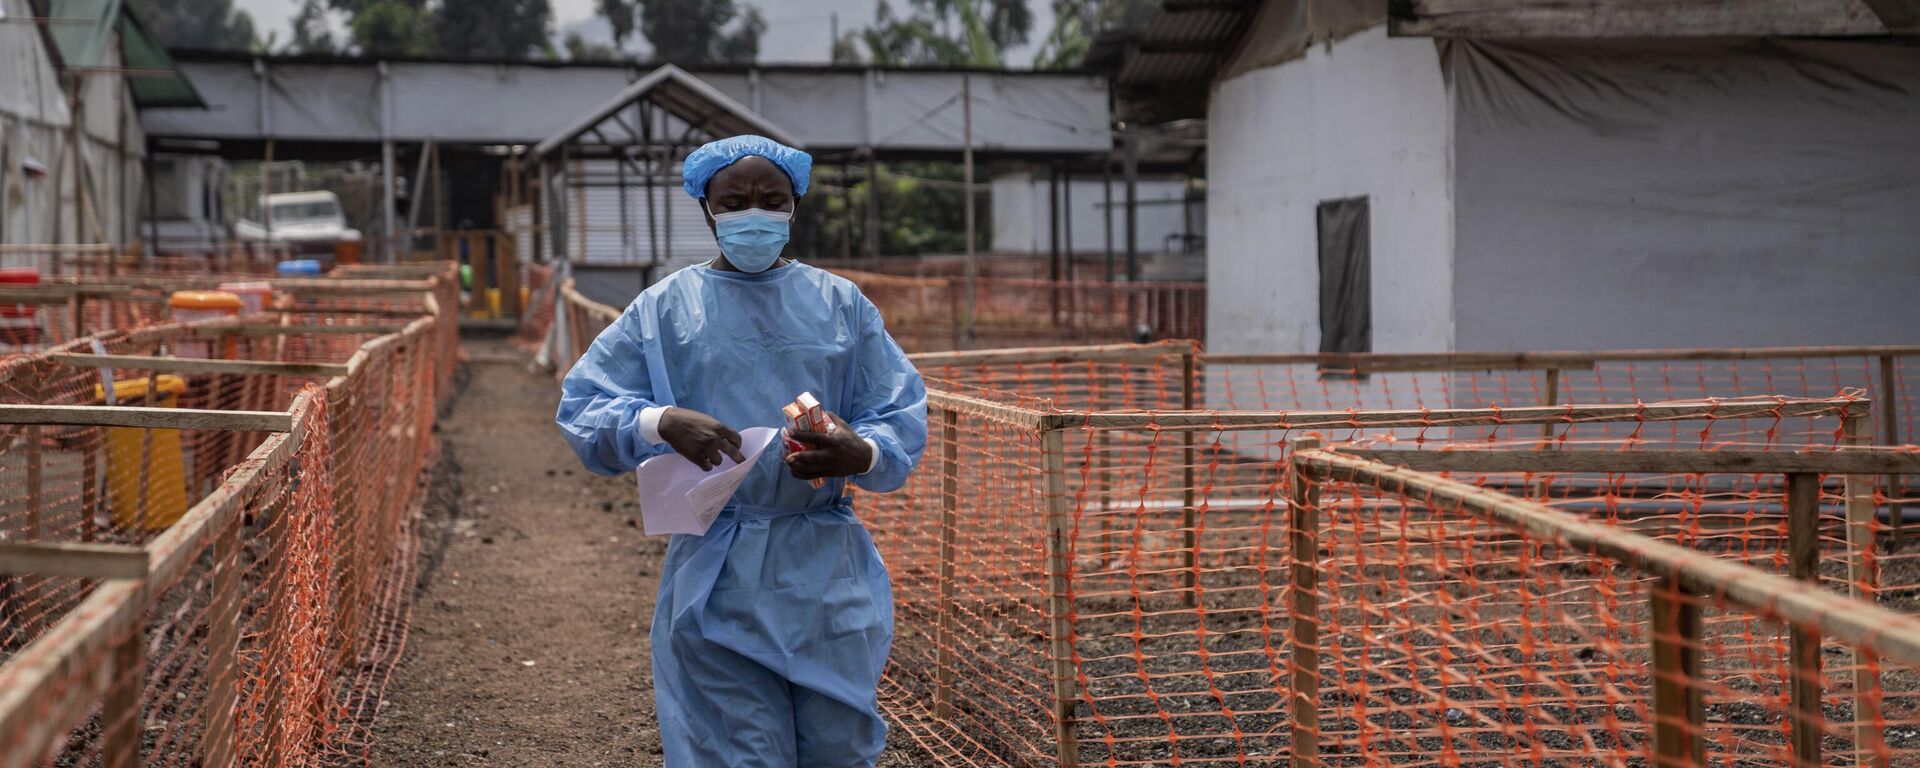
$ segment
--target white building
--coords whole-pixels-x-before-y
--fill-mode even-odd
[[[1683,9],[1651,0],[1582,4],[1488,0],[1465,12],[1438,0],[1387,3],[1362,0],[1273,0],[1238,4],[1190,4],[1154,19],[1120,82],[1141,103],[1179,110],[1178,83],[1201,85],[1208,124],[1209,349],[1226,353],[1341,351],[1411,352],[1920,343],[1920,113],[1920,49],[1910,37],[1914,5],[1903,0],[1763,0],[1744,5],[1705,2]]]
[[[200,100],[137,18],[122,8],[114,19],[101,19],[105,4],[57,0],[47,3],[44,23],[29,0],[0,0],[0,197],[0,244],[127,243],[139,239],[137,213],[144,207],[143,165],[147,143],[135,109],[151,106],[199,107]],[[45,256],[12,249],[10,264],[44,266]],[[77,102],[62,84],[62,73],[81,78]],[[77,106],[80,131],[73,131]]]

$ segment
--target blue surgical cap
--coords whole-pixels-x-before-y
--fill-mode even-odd
[[[740,135],[710,142],[693,151],[683,163],[684,190],[693,198],[699,200],[706,198],[706,188],[711,179],[721,171],[744,157],[755,156],[766,158],[786,173],[792,182],[796,198],[807,193],[812,161],[810,154],[759,135]]]

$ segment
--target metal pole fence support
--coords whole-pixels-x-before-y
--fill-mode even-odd
[[[1063,768],[1076,768],[1079,764],[1076,721],[1077,681],[1074,658],[1073,627],[1072,558],[1070,552],[1072,524],[1064,455],[1064,433],[1059,429],[1050,429],[1041,434],[1047,532],[1046,553],[1049,582],[1048,608],[1051,670],[1059,764]]]
[[[1319,489],[1306,475],[1305,465],[1298,458],[1300,454],[1320,448],[1318,438],[1305,437],[1292,440],[1289,449],[1290,466],[1288,496],[1288,557],[1290,562],[1289,615],[1292,661],[1288,676],[1292,725],[1292,768],[1310,768],[1318,763],[1319,656],[1318,525]]]

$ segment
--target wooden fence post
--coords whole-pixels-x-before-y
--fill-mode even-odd
[[[502,315],[506,318],[517,319],[521,317],[522,308],[520,302],[519,262],[512,237],[502,232],[494,232],[491,236],[495,244],[496,259],[501,295]]]
[[[104,768],[136,768],[142,764],[142,738],[144,727],[141,709],[146,674],[144,654],[145,639],[141,621],[129,627],[127,636],[118,640],[111,652],[113,681],[107,691],[101,714],[102,764]]]
[[[1874,479],[1870,475],[1848,474],[1845,478],[1847,524],[1849,593],[1854,599],[1876,604],[1879,581],[1874,559],[1875,523]],[[1852,658],[1856,762],[1860,765],[1887,768],[1889,762],[1881,722],[1881,682],[1871,668],[1877,665],[1877,658],[1868,650],[1854,650]],[[1848,415],[1844,424],[1844,442],[1851,447],[1872,444],[1874,430],[1869,413]]]
[[[239,597],[241,561],[238,542],[243,516],[236,515],[217,532],[214,544],[214,572],[212,601],[209,612],[208,697],[202,716],[205,723],[201,748],[206,768],[228,768],[233,765],[235,750],[234,714],[237,701],[237,657],[239,633]]]
[[[1183,575],[1185,600],[1189,607],[1197,607],[1200,602],[1199,543],[1197,527],[1195,476],[1195,431],[1182,430],[1183,453],[1183,484],[1182,529],[1184,542]],[[1193,411],[1196,401],[1196,362],[1194,352],[1190,349],[1182,354],[1182,410]]]
[[[937,719],[951,718],[955,672],[954,630],[957,619],[954,606],[957,539],[959,469],[958,454],[958,411],[943,407],[941,411],[941,513],[939,535],[938,619],[936,641],[936,687],[934,709]]]
[[[1789,629],[1789,656],[1791,663],[1789,686],[1791,706],[1794,711],[1791,733],[1794,762],[1803,768],[1815,768],[1820,765],[1821,734],[1824,718],[1820,702],[1822,690],[1821,654],[1821,634],[1817,631],[1793,624]],[[1820,476],[1816,473],[1791,473],[1786,475],[1789,575],[1800,581],[1817,581],[1819,560],[1819,510]]]
[[[1649,589],[1653,667],[1653,747],[1655,768],[1696,768],[1705,764],[1704,711],[1700,679],[1701,613],[1697,598],[1677,579],[1669,577],[1654,582]]]
[[[1049,579],[1048,611],[1050,627],[1050,650],[1058,755],[1060,768],[1075,768],[1079,765],[1076,721],[1077,679],[1075,672],[1073,634],[1072,558],[1069,553],[1072,521],[1064,458],[1064,434],[1061,429],[1045,429],[1041,436],[1047,530],[1046,551]]]
[[[1881,355],[1878,361],[1879,390],[1873,398],[1881,419],[1883,445],[1900,445],[1898,410],[1899,399],[1896,378],[1895,358],[1891,355]],[[1904,505],[1901,500],[1903,493],[1903,478],[1899,475],[1886,475],[1885,480],[1891,535],[1890,551],[1898,551],[1903,544]]]
[[[26,456],[27,516],[24,534],[26,542],[42,541],[45,533],[43,481],[44,467],[42,440],[42,428],[38,426],[26,426],[22,430]],[[17,579],[17,603],[21,608],[29,637],[52,622],[43,605],[41,591],[47,580],[37,576],[22,576]],[[36,604],[43,609],[39,614],[32,613]]]
[[[1289,590],[1289,616],[1292,663],[1289,675],[1290,711],[1292,718],[1292,750],[1291,765],[1295,768],[1310,768],[1318,763],[1319,656],[1318,651],[1319,626],[1318,571],[1318,523],[1319,487],[1306,477],[1305,465],[1297,457],[1302,453],[1320,448],[1318,438],[1305,437],[1292,440],[1288,455],[1292,459],[1289,477],[1289,552],[1291,582]]]

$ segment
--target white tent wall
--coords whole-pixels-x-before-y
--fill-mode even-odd
[[[0,70],[8,73],[0,79],[0,242],[12,244],[48,243],[63,239],[55,223],[64,221],[70,233],[72,217],[60,215],[71,210],[71,173],[57,173],[61,165],[70,161],[65,151],[70,123],[66,97],[38,29],[29,23],[0,23]],[[0,0],[0,7],[10,19],[33,16],[28,0]],[[30,257],[14,255],[0,261],[0,266],[43,266]],[[45,170],[45,176],[30,179],[22,166],[30,160]]]
[[[1318,243],[1316,209],[1320,202],[1365,195],[1370,200],[1372,347],[1377,352],[1437,352],[1452,348],[1452,200],[1450,184],[1449,108],[1437,48],[1430,40],[1389,38],[1379,26],[1278,65],[1254,70],[1217,84],[1209,110],[1208,195],[1208,350],[1220,353],[1287,353],[1319,350]],[[1366,406],[1386,407],[1393,393],[1412,390],[1411,376],[1373,376],[1365,388]],[[1224,377],[1208,376],[1208,402],[1224,404]],[[1419,384],[1440,391],[1438,378]],[[1361,405],[1346,398],[1337,408]]]
[[[39,30],[29,23],[0,23],[0,93],[0,242],[14,244],[93,242],[123,242],[138,235],[132,230],[139,209],[145,141],[121,74],[109,71],[88,74],[82,89],[81,161],[86,174],[76,173],[73,166],[71,119],[67,96]],[[0,0],[0,7],[12,20],[33,17],[27,0]],[[11,255],[0,265],[51,268],[44,257]],[[83,177],[92,218],[86,219],[75,195]],[[22,167],[29,158],[47,171],[43,178],[29,178]],[[119,51],[109,48],[108,67],[120,64]]]
[[[992,235],[991,248],[994,252],[1035,254],[1043,257],[1051,252],[1051,222],[1048,199],[1051,186],[1044,170],[1011,172],[993,177],[990,184]],[[1137,185],[1139,250],[1143,253],[1178,251],[1182,246],[1175,238],[1186,233],[1184,218],[1185,182],[1175,180],[1141,180]],[[1102,233],[1104,222],[1102,180],[1077,178],[1071,183],[1071,244],[1075,254],[1103,254],[1107,242]],[[1113,214],[1111,235],[1115,253],[1123,254],[1125,245],[1124,183],[1117,180],[1112,185]],[[1068,209],[1061,207],[1062,229],[1067,226]],[[1203,230],[1202,222],[1195,221],[1194,230]],[[1068,246],[1063,231],[1062,249]]]
[[[622,237],[621,192],[614,184],[619,178],[616,160],[593,160],[571,162],[567,179],[566,243],[568,258],[577,263],[598,266],[641,266],[653,261],[656,238],[663,269],[660,274],[717,256],[718,250],[699,204],[683,193],[677,167],[670,177],[657,177],[653,191],[655,206],[662,218],[650,237],[647,195],[640,176],[629,167],[626,174],[626,238]],[[583,177],[591,181],[586,187],[578,183]]]
[[[1444,49],[1454,86],[1458,263],[1454,287],[1459,350],[1498,350],[1920,343],[1920,101],[1920,47],[1868,41],[1753,40],[1540,44],[1448,43]]]

